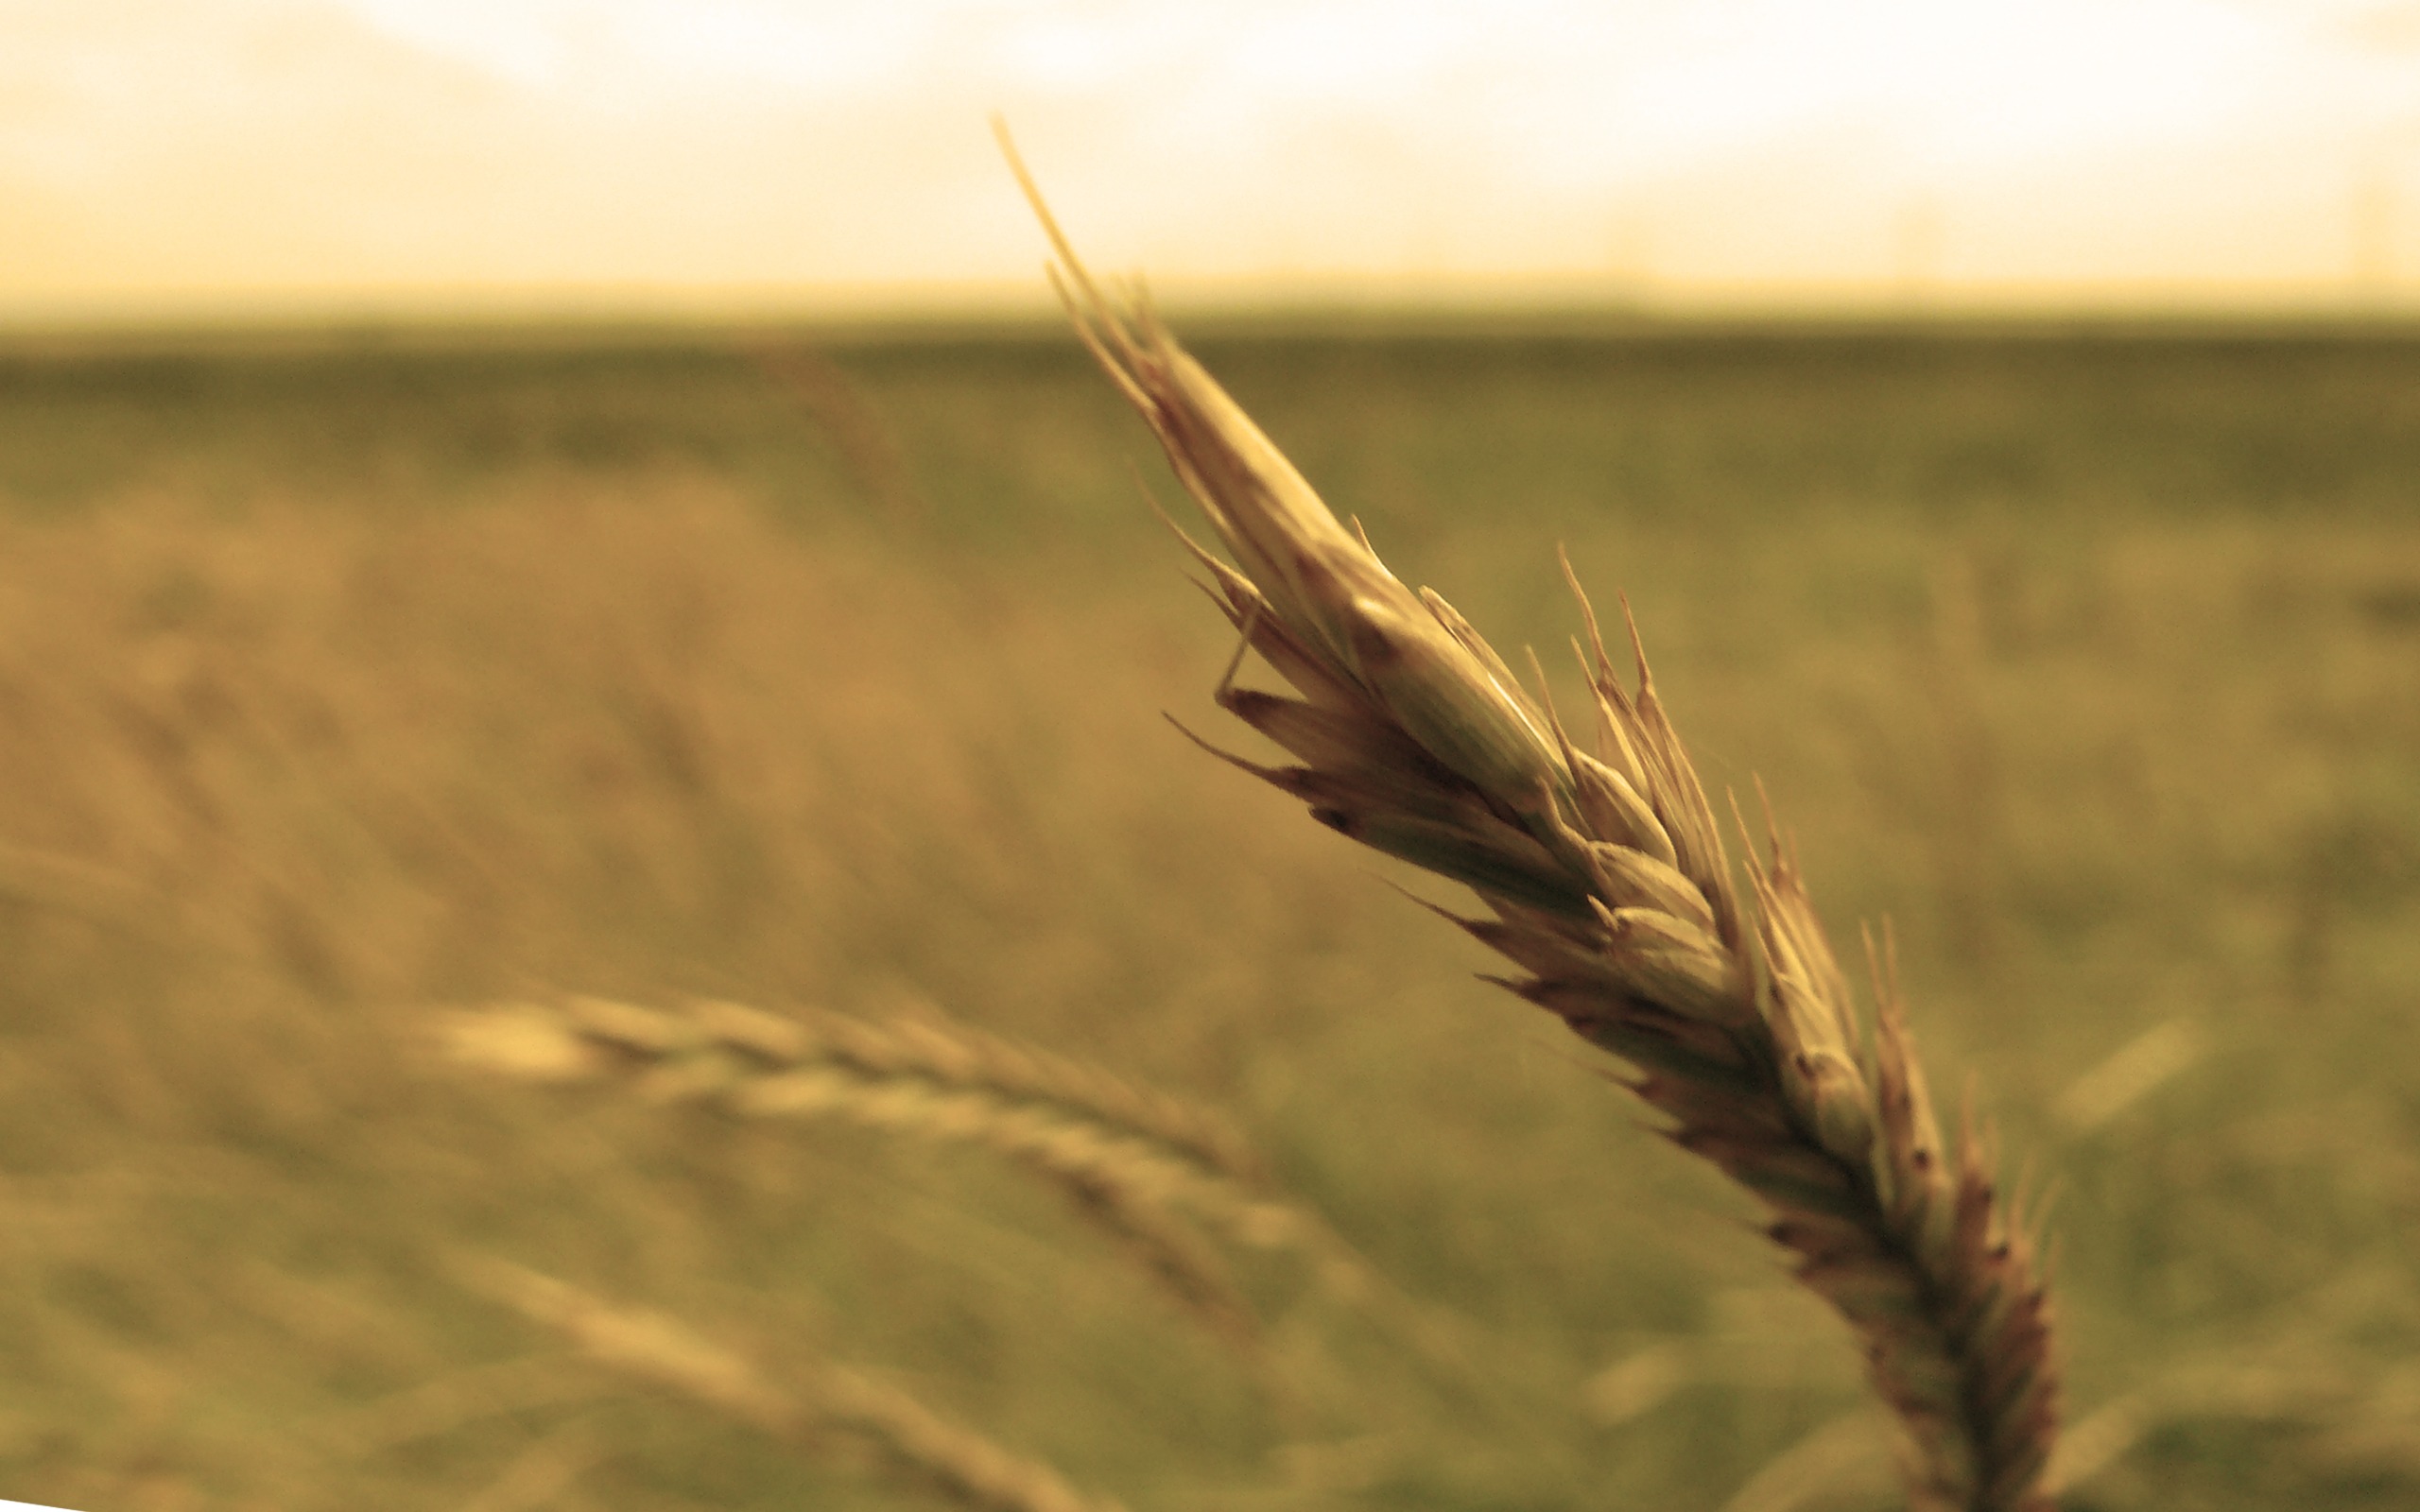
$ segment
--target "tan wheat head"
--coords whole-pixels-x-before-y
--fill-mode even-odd
[[[444,1036],[455,1059],[495,1073],[552,1082],[619,1081],[649,1100],[705,1104],[744,1118],[842,1122],[922,1141],[982,1147],[1025,1167],[1065,1193],[1080,1214],[1114,1237],[1173,1297],[1216,1332],[1240,1341],[1253,1332],[1252,1315],[1217,1253],[1196,1241],[1196,1225],[1248,1248],[1299,1251],[1333,1293],[1361,1297],[1374,1282],[1364,1264],[1312,1214],[1283,1199],[1268,1181],[1261,1160],[1232,1125],[1211,1110],[1125,1080],[1100,1069],[928,1013],[880,1022],[803,1007],[783,1015],[731,1003],[697,999],[669,1010],[570,994],[555,999],[495,1004],[454,1014]]]
[[[1502,983],[1634,1068],[1627,1086],[1668,1120],[1668,1136],[1755,1194],[1801,1280],[1846,1318],[1865,1350],[1871,1383],[1904,1428],[1906,1484],[1917,1507],[1965,1512],[2042,1512],[2058,1400],[2047,1298],[2031,1241],[1997,1193],[1971,1127],[1945,1146],[1913,1053],[1886,948],[1874,969],[1877,1005],[1868,1034],[1788,849],[1773,835],[1738,892],[1719,824],[1631,631],[1636,686],[1617,677],[1575,579],[1594,711],[1594,751],[1573,741],[1538,683],[1534,696],[1450,605],[1391,574],[1140,300],[1115,305],[1086,273],[1001,135],[1060,259],[1051,275],[1087,348],[1145,420],[1237,567],[1187,541],[1239,637],[1293,687],[1290,698],[1221,684],[1217,701],[1297,760],[1278,768],[1225,758],[1308,805],[1313,817],[1350,837],[1474,889],[1490,917],[1456,921],[1519,969]]]

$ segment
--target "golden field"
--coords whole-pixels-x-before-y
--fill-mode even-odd
[[[1889,1506],[1890,1470],[1841,1330],[1789,1284],[1735,1194],[1662,1145],[1561,1026],[1476,980],[1487,957],[1380,882],[1455,902],[1192,748],[1160,715],[1244,748],[1208,697],[1232,645],[1145,499],[1181,507],[1147,437],[1063,335],[934,334],[880,340],[767,336],[23,344],[0,356],[0,1495],[86,1509],[915,1507],[947,1503],[840,1433],[791,1442],[590,1362],[466,1280],[501,1260],[678,1319],[778,1383],[840,1362],[1133,1509]],[[2004,1167],[2051,1189],[2077,1508],[2398,1507],[2420,1481],[2420,344],[2314,331],[1641,330],[1598,334],[1213,330],[1197,351],[1408,580],[1435,584],[1496,642],[1568,666],[1556,542],[1601,597],[1624,590],[1716,799],[1767,785],[1837,936],[1888,916],[1933,1079],[1998,1130]],[[1223,1109],[1385,1286],[1355,1294],[1285,1250],[1226,1252],[1249,1328],[1209,1329],[1057,1194],[985,1149],[482,1077],[438,1052],[446,1008],[561,993],[952,1015]]]

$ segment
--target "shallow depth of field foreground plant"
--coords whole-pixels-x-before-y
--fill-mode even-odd
[[[1488,917],[1452,919],[1518,969],[1502,983],[1629,1065],[1628,1087],[1667,1120],[1667,1136],[1755,1194],[1801,1280],[1849,1322],[1866,1357],[1870,1383],[1901,1425],[1903,1477],[1916,1507],[1984,1512],[2042,1510],[2058,1411],[2048,1300],[2026,1227],[1996,1192],[1971,1125],[1944,1143],[1883,950],[1874,966],[1877,1003],[1870,1037],[1789,852],[1769,820],[1765,859],[1747,863],[1748,897],[1737,892],[1720,829],[1637,648],[1635,689],[1616,676],[1583,594],[1596,751],[1571,739],[1532,662],[1535,695],[1441,596],[1398,581],[1140,301],[1121,311],[1087,275],[1019,167],[1062,263],[1051,270],[1086,346],[1143,417],[1240,571],[1187,541],[1236,632],[1301,696],[1288,698],[1220,683],[1219,703],[1301,762],[1282,768],[1225,758],[1307,804],[1314,817],[1350,837],[1473,889]]]

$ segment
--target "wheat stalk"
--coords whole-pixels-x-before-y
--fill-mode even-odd
[[[1760,1200],[1800,1279],[1845,1317],[1864,1347],[1872,1383],[1904,1428],[1906,1484],[1917,1507],[1968,1512],[2041,1512],[2057,1414],[2047,1301],[2029,1239],[1999,1198],[1970,1127],[1950,1151],[1939,1134],[1889,968],[1878,962],[1871,1044],[1789,850],[1776,839],[1746,868],[1753,910],[1742,907],[1716,817],[1656,690],[1633,626],[1636,687],[1617,678],[1576,579],[1571,585],[1586,622],[1597,750],[1580,748],[1540,691],[1536,699],[1471,627],[1432,591],[1413,592],[1392,574],[1140,301],[1114,306],[1081,266],[1002,130],[1001,143],[1059,256],[1050,274],[1086,347],[1154,431],[1173,469],[1241,570],[1187,541],[1239,637],[1294,688],[1297,698],[1235,688],[1232,662],[1217,701],[1300,762],[1278,768],[1225,757],[1308,805],[1314,817],[1352,838],[1473,888],[1494,917],[1456,921],[1521,970],[1502,983],[1634,1067],[1628,1087],[1669,1121],[1668,1138],[1713,1163]]]
[[[668,1315],[610,1303],[553,1278],[493,1259],[460,1260],[456,1267],[467,1284],[567,1337],[599,1364],[702,1403],[780,1438],[793,1440],[842,1433],[868,1444],[897,1469],[933,1484],[961,1504],[990,1512],[1124,1512],[1118,1502],[1081,1494],[1047,1465],[1018,1455],[966,1426],[943,1418],[903,1392],[831,1364],[807,1367],[807,1389],[793,1394],[775,1385],[740,1355],[711,1342]]]

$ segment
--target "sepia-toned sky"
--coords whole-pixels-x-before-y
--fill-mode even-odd
[[[1660,302],[2420,303],[2420,3],[2411,0],[0,0],[0,319],[179,317],[215,313],[652,313],[937,306],[1038,292],[1042,246],[989,137],[988,115],[1003,112],[1071,232],[1100,267],[1147,271],[1162,288],[1222,298],[1635,297]]]

